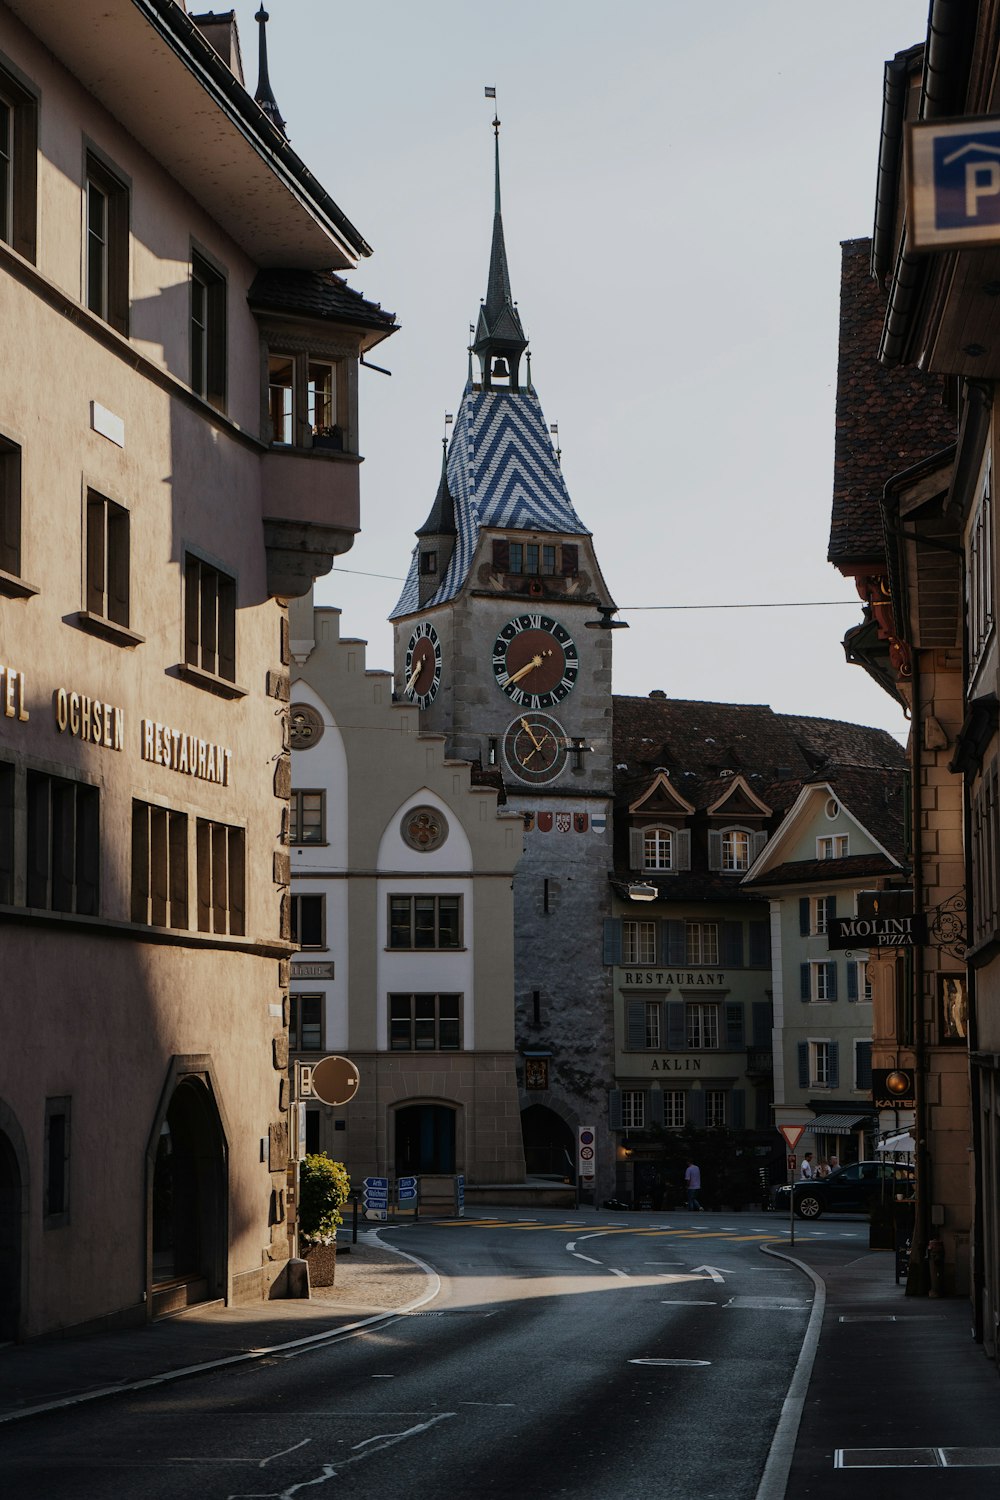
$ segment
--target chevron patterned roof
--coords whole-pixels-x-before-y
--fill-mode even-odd
[[[457,595],[466,580],[481,527],[590,535],[573,508],[535,390],[482,389],[466,384],[449,448],[447,467],[448,487],[455,503],[456,547],[438,590],[423,608],[446,602]],[[390,618],[397,618],[419,610],[418,556],[415,548],[404,589]]]

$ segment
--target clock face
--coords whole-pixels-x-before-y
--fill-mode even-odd
[[[505,735],[503,744],[504,754],[508,767],[520,780],[536,785],[551,781],[563,771],[568,759],[567,739],[562,726],[550,716],[534,712],[528,712],[512,722]]]
[[[564,626],[542,614],[523,614],[508,622],[497,637],[493,648],[492,665],[499,688],[516,704],[532,709],[549,707],[564,700],[572,690],[579,672],[578,649]]]
[[[404,694],[422,709],[426,709],[434,699],[440,685],[442,673],[442,648],[437,632],[429,622],[422,622],[415,627],[408,643],[404,660]]]

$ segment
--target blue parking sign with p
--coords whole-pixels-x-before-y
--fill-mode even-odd
[[[990,116],[946,122],[918,121],[908,125],[908,238],[914,250],[931,250],[1000,243],[1000,117]]]

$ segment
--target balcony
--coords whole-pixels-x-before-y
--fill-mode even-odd
[[[747,1048],[746,1074],[750,1078],[768,1078],[772,1076],[773,1070],[773,1058],[770,1048],[752,1046]]]
[[[303,597],[316,578],[330,572],[335,557],[349,550],[360,527],[359,456],[322,449],[287,448],[271,448],[261,459],[261,510],[267,559],[268,591],[273,597]]]

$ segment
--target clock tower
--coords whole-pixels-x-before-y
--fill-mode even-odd
[[[606,1100],[614,1066],[610,975],[602,961],[602,919],[610,912],[611,828],[611,653],[614,605],[598,565],[591,533],[574,509],[531,376],[531,356],[510,284],[500,203],[499,121],[495,120],[495,206],[488,284],[469,354],[469,370],[430,514],[418,531],[406,584],[394,611],[396,695],[420,706],[422,730],[443,734],[450,754],[502,774],[508,808],[522,813],[524,850],[515,878],[516,1011],[522,1115],[528,1173],[568,1175],[576,1158],[576,1126],[598,1127],[597,1200],[614,1189]]]

